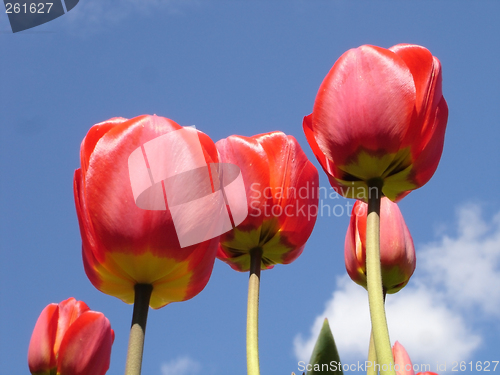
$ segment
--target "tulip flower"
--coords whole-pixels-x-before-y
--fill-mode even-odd
[[[404,287],[408,282],[416,267],[416,257],[412,238],[397,204],[384,197],[381,201],[380,224],[380,250],[382,283],[385,293],[395,293]],[[352,280],[367,289],[366,264],[366,238],[367,216],[367,204],[358,200],[353,207],[352,213],[345,240],[345,263],[347,271]]]
[[[218,244],[217,238],[184,248],[181,247],[171,213],[167,208],[160,210],[140,209],[135,199],[130,178],[129,157],[134,151],[155,138],[183,128],[170,119],[154,116],[140,116],[130,120],[115,118],[93,126],[83,141],[81,147],[81,169],[76,170],[74,178],[75,201],[82,239],[83,257],[86,274],[94,286],[102,292],[119,298],[128,304],[134,302],[134,288],[136,284],[148,284],[153,286],[150,304],[151,308],[160,308],[169,303],[190,299],[201,291],[208,282],[213,266]],[[218,163],[217,149],[210,138],[201,132],[197,132],[206,163]],[[182,163],[188,163],[190,157],[195,157],[184,150],[183,158],[177,160],[173,168],[182,169]],[[193,213],[192,222],[197,219]],[[148,160],[151,164],[157,160]],[[170,162],[162,160],[164,164]]]
[[[248,208],[248,217],[231,231],[222,235],[217,257],[238,271],[250,271],[248,295],[247,324],[247,371],[249,375],[259,375],[258,336],[258,310],[260,275],[261,269],[270,269],[276,264],[289,264],[301,254],[307,240],[313,229],[318,211],[318,174],[316,169],[308,160],[294,137],[288,136],[281,132],[272,132],[251,137],[231,136],[216,143],[222,162],[235,164],[240,167],[245,185]]]
[[[309,144],[337,192],[346,197],[367,200],[372,186],[382,189],[382,194],[394,201],[400,199],[411,191],[424,185],[433,176],[441,157],[448,114],[447,104],[442,94],[442,75],[440,61],[423,47],[409,44],[399,44],[388,49],[367,45],[347,51],[336,62],[320,86],[311,115],[305,117],[303,126]]]
[[[387,49],[366,45],[348,51],[341,56],[324,79],[317,94],[312,114],[304,118],[303,127],[309,144],[337,192],[346,197],[360,199],[369,203],[367,225],[367,285],[374,342],[379,362],[389,367],[393,362],[384,305],[382,285],[380,285],[381,271],[379,241],[379,214],[381,197],[385,196],[394,201],[401,199],[411,191],[424,185],[432,176],[437,168],[442,151],[448,114],[447,104],[442,95],[442,76],[440,62],[424,47],[407,44],[400,44]],[[393,371],[382,371],[382,375],[393,375]]]
[[[218,245],[218,237],[210,236],[203,240],[204,232],[195,242],[191,236],[200,236],[198,228],[210,226],[212,217],[218,223],[220,204],[216,205],[211,199],[216,181],[212,177],[213,168],[208,164],[219,163],[216,146],[208,136],[191,128],[183,128],[171,120],[156,116],[142,116],[131,119],[115,118],[93,126],[81,144],[81,169],[76,170],[74,178],[75,201],[82,239],[82,248],[85,271],[92,284],[99,290],[134,305],[126,368],[126,375],[140,375],[148,307],[159,308],[172,302],[183,301],[194,297],[205,287],[211,274]]]
[[[109,321],[102,313],[90,310],[84,302],[70,298],[60,303],[48,305],[42,312],[37,321],[31,339],[28,352],[28,363],[30,371],[33,375],[103,375],[109,369],[111,349],[114,338],[114,332],[111,328]]]
[[[396,341],[392,349],[393,355],[394,355],[396,374],[399,375],[415,375],[412,363],[410,358],[404,347],[397,341]],[[417,375],[439,375],[435,373],[430,371],[426,372],[420,372],[416,374]]]
[[[289,264],[300,255],[313,229],[318,211],[318,174],[316,169],[307,158],[295,138],[277,131],[248,137],[233,135],[216,143],[222,162],[235,164],[241,168],[247,194],[248,214],[247,218],[233,230],[222,235],[217,257],[231,266],[235,270],[245,272],[250,270],[250,254],[255,248],[262,252],[261,269],[270,269],[276,264]]]

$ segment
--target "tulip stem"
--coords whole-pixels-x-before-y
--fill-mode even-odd
[[[367,366],[367,375],[377,375],[377,371],[375,367],[375,366],[377,362],[377,358],[375,348],[373,336],[373,331],[372,329],[370,336],[369,348],[368,357],[369,366]]]
[[[377,359],[373,335],[373,330],[372,328],[370,335],[369,349],[368,356],[368,362],[371,363],[371,367],[367,367],[367,375],[377,375],[377,371],[375,367],[376,362],[377,364]],[[386,294],[385,289],[383,292],[384,303],[385,305]]]
[[[382,184],[376,180],[374,184],[370,184],[368,202],[368,210],[366,236],[366,262],[367,286],[371,321],[375,353],[379,370],[381,375],[395,375],[394,364],[385,311],[384,296],[381,273],[380,248],[380,218],[381,190]]]
[[[260,375],[258,343],[258,320],[259,298],[260,278],[262,251],[260,248],[255,248],[250,253],[250,269],[248,295],[247,316],[247,369],[248,375]]]
[[[143,351],[147,319],[151,294],[154,287],[150,284],[135,284],[135,292],[133,314],[129,340],[128,350],[126,364],[125,375],[140,375],[141,373]]]

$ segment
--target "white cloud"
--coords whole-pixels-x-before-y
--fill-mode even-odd
[[[496,214],[489,224],[482,219],[480,207],[474,205],[469,205],[459,209],[459,215],[457,239],[444,235],[440,241],[423,247],[418,266],[425,270],[428,283],[434,287],[444,287],[448,303],[458,307],[480,308],[484,314],[500,316],[500,214]]]
[[[308,339],[304,340],[300,334],[294,339],[295,353],[298,359],[307,362],[310,358],[314,345],[323,323],[324,317],[328,318],[331,330],[333,332],[339,354],[343,360],[346,353],[359,357],[367,353],[367,345],[370,333],[370,324],[367,297],[365,290],[351,281],[347,276],[338,279],[338,288],[333,294],[332,298],[326,304],[324,312],[317,317],[311,329],[311,333]]]
[[[185,356],[186,357],[181,357],[163,364],[162,363],[161,370],[162,375],[194,375],[200,372],[201,367],[199,363],[189,357]]]
[[[423,246],[417,254],[417,264],[418,276],[414,276],[409,285],[397,294],[387,296],[387,315],[392,343],[397,340],[405,346],[414,364],[430,364],[434,368],[436,363],[467,360],[480,345],[481,339],[477,332],[473,332],[468,324],[476,322],[481,318],[479,312],[488,317],[498,316],[500,309],[500,213],[488,223],[483,220],[479,206],[469,205],[458,210],[458,227],[456,236],[442,235],[439,241]],[[345,276],[338,279],[337,288],[327,303],[324,310],[316,319],[307,338],[297,335],[294,341],[295,355],[300,360],[308,361],[325,316],[329,320],[341,358],[346,363],[364,360],[367,356],[370,326],[367,295],[365,290]],[[467,315],[474,306],[474,314]]]
[[[414,364],[430,364],[457,361],[462,361],[468,359],[481,342],[481,338],[468,327],[466,322],[460,312],[444,303],[441,294],[429,291],[424,285],[401,291],[398,295],[388,295],[387,300],[387,318],[390,323],[390,332],[393,342],[397,340],[405,346]]]

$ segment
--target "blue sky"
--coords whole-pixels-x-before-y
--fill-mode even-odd
[[[295,136],[318,169],[302,131],[302,117],[310,113],[320,83],[337,58],[348,49],[367,43],[385,47],[404,42],[424,45],[443,62],[443,90],[450,112],[444,151],[439,168],[429,184],[405,197],[400,206],[417,247],[417,269],[406,289],[387,298],[391,341],[400,340],[416,364],[446,363],[450,375],[453,361],[499,361],[500,312],[500,155],[498,122],[500,118],[500,30],[498,1],[280,1],[82,0],[71,12],[49,23],[12,35],[5,12],[0,18],[0,374],[28,374],[26,357],[29,340],[38,315],[46,305],[73,296],[109,317],[116,336],[109,375],[123,374],[132,307],[97,291],[86,278],[81,259],[81,243],[73,200],[72,177],[79,164],[79,145],[91,125],[116,116],[131,118],[145,113],[168,117],[182,125],[194,125],[216,141],[232,134],[249,135],[279,130]],[[348,223],[347,200],[327,198],[324,203],[337,208],[337,215],[321,215],[303,253],[294,263],[261,273],[260,344],[261,374],[298,373],[298,360],[307,359],[318,321],[328,315],[344,363],[365,361],[369,326],[364,289],[346,280],[342,249]],[[245,374],[245,333],[247,276],[217,261],[207,289],[191,300],[150,311],[142,373],[156,375]],[[321,186],[329,186],[324,175],[320,172]]]

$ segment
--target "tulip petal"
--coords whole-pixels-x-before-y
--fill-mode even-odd
[[[112,344],[114,340],[114,333],[107,318],[101,313],[93,311],[87,311],[78,318],[73,323],[68,329],[62,341],[59,353],[58,368],[58,372],[62,375],[104,375],[109,368],[111,349]]]
[[[395,293],[402,289],[408,282],[416,267],[416,262],[414,244],[403,217],[396,203],[392,202],[384,196],[381,201],[380,216],[380,258],[383,289],[388,293]],[[348,229],[346,234],[344,251],[346,270],[353,281],[366,288],[366,239],[367,217],[367,204],[359,200],[354,204]]]
[[[396,372],[397,375],[414,375],[413,366],[411,360],[404,347],[397,341],[396,341],[392,349],[393,353]]]
[[[218,152],[209,137],[194,129],[185,129],[188,133],[192,133],[201,147],[181,147],[176,151],[168,149],[173,155],[153,154],[156,149],[144,151],[151,141],[183,128],[171,120],[156,116],[140,116],[129,120],[113,119],[93,127],[82,144],[82,169],[75,172],[74,184],[75,200],[82,238],[82,252],[86,274],[96,288],[130,303],[134,301],[134,286],[138,283],[153,285],[150,307],[159,308],[171,302],[185,300],[200,292],[205,286],[211,273],[218,241],[214,240],[181,248],[170,209],[152,210],[139,207],[133,194],[129,166],[129,156],[139,149],[145,156],[145,166],[153,175],[169,163],[182,171],[190,166],[194,157],[200,157],[209,172],[209,164],[218,162]],[[194,227],[197,215],[192,215],[193,222],[183,221],[184,227]],[[165,182],[162,178],[157,185],[165,191]],[[151,161],[147,158],[151,150]],[[185,192],[180,188],[180,195]]]
[[[59,313],[59,309],[57,304],[51,304],[44,308],[37,321],[33,332],[31,338],[28,351],[28,363],[31,374],[40,373],[40,374],[49,373],[51,369],[56,367],[56,352],[54,352],[54,344],[56,340],[57,328]]]
[[[170,211],[154,211],[141,209],[135,203],[130,184],[127,158],[122,155],[129,155],[137,148],[148,141],[160,135],[179,129],[179,125],[170,120],[153,116],[143,116],[142,118],[134,119],[134,123],[128,127],[126,132],[114,132],[114,129],[105,134],[96,147],[92,155],[92,162],[85,177],[86,191],[86,202],[88,211],[93,213],[92,221],[96,236],[106,251],[113,249],[120,252],[133,253],[138,255],[147,251],[158,256],[163,256],[163,248],[179,248],[176,252],[170,255],[181,261],[190,255],[190,249],[180,247]],[[181,164],[189,159],[188,152],[177,161],[178,167],[182,170]],[[207,163],[217,162],[217,154],[208,155]]]
[[[165,278],[156,280],[153,284],[153,294],[151,299],[150,306],[155,309],[161,308],[169,303],[184,301],[192,298],[198,294],[204,289],[210,278],[215,260],[215,253],[220,239],[217,237],[198,245],[194,248],[187,262],[180,263],[178,267],[173,269]]]
[[[223,162],[236,164],[240,167],[245,185],[248,202],[248,216],[244,221],[231,231],[222,235],[217,257],[227,263],[234,269],[240,271],[248,271],[250,266],[250,252],[257,247],[262,251],[261,269],[270,269],[275,264],[287,264],[296,259],[301,253],[314,225],[317,213],[318,191],[319,184],[317,171],[308,160],[294,137],[288,136],[281,132],[272,132],[251,137],[231,136],[216,143]]]
[[[240,167],[245,187],[248,204],[248,216],[238,227],[243,230],[245,228],[252,229],[259,228],[258,232],[253,232],[252,244],[260,243],[261,239],[261,225],[262,221],[259,214],[265,205],[272,205],[273,201],[271,192],[270,190],[264,191],[265,188],[270,186],[270,175],[267,156],[265,151],[260,143],[255,138],[233,135],[225,139],[220,140],[215,144],[218,150],[221,158],[221,162],[228,163],[232,163]]]
[[[60,303],[59,304],[59,314],[57,331],[56,338],[53,348],[55,353],[58,353],[61,342],[67,330],[79,316],[91,309],[82,301],[78,301],[72,297]]]
[[[258,139],[268,156],[271,179],[270,183],[273,187],[274,207],[280,206],[278,211],[280,236],[288,242],[289,247],[299,247],[305,243],[313,229],[318,211],[319,179],[317,170],[311,164],[293,136],[286,136],[282,133],[276,132],[272,137],[266,136]],[[300,255],[289,251],[285,256],[289,262],[295,259]],[[270,214],[277,215],[272,209]]]
[[[345,197],[366,200],[369,194],[368,185],[377,181],[383,184],[382,193],[393,201],[399,201],[412,190],[419,188],[430,179],[437,167],[441,155],[447,118],[447,107],[442,95],[442,75],[440,62],[424,47],[407,44],[400,44],[387,49],[366,45],[348,51],[340,57],[322,82],[315,101],[312,115],[304,118],[303,126],[306,137],[316,157],[327,174],[331,184],[337,192]]]
[[[117,125],[127,121],[125,118],[117,117],[101,123],[95,125],[91,128],[82,142],[81,147],[81,152],[82,168],[84,175],[88,168],[88,164],[92,153],[97,143],[102,137],[106,133],[111,129]]]
[[[121,268],[107,261],[105,251],[97,240],[94,232],[92,223],[88,214],[85,197],[83,192],[84,186],[84,182],[82,176],[82,171],[79,169],[75,171],[74,184],[75,205],[80,226],[80,230],[82,239],[82,256],[86,275],[94,286],[103,293],[113,295],[127,303],[133,303],[134,299],[134,280],[124,273]]]
[[[337,61],[324,80],[320,88],[314,105],[312,127],[318,145],[328,159],[335,160],[336,165],[340,166],[354,163],[357,152],[361,149],[375,153],[396,153],[403,141],[414,111],[415,94],[415,85],[410,71],[402,59],[392,52],[375,46],[364,46],[348,51]],[[382,164],[378,173],[382,174],[387,166]]]
[[[404,60],[412,73],[415,82],[417,93],[415,106],[417,115],[414,120],[416,123],[411,126],[412,129],[407,136],[405,144],[412,144],[414,158],[417,158],[419,154],[432,137],[434,133],[434,127],[435,113],[443,100],[442,93],[442,78],[441,65],[438,59],[434,57],[426,48],[415,45],[400,44],[389,49],[393,51]]]
[[[413,174],[415,183],[419,186],[426,184],[434,174],[439,164],[444,145],[445,134],[448,116],[448,109],[447,104],[444,98],[442,98],[438,105],[431,122],[429,133],[431,133],[426,144],[422,145],[421,151],[413,166]]]
[[[426,108],[428,100],[428,94],[431,82],[430,77],[432,77],[434,66],[433,57],[429,50],[421,46],[408,44],[399,44],[388,49],[401,58],[409,69],[413,77],[416,91],[415,104],[415,108],[418,113],[422,111],[422,108]]]

